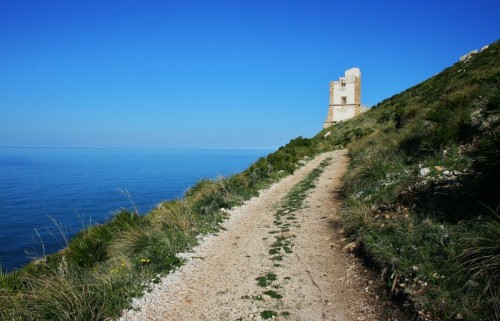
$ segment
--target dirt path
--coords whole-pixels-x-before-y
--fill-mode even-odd
[[[224,225],[225,229],[216,236],[207,236],[192,253],[186,254],[187,263],[175,272],[167,276],[149,293],[134,302],[139,311],[127,311],[120,320],[261,320],[269,318],[280,320],[388,320],[392,313],[385,300],[379,298],[370,275],[352,254],[343,252],[344,245],[331,224],[337,208],[335,194],[340,186],[340,177],[347,167],[346,151],[334,151],[316,157],[292,175],[275,184],[241,206],[230,211],[230,217]],[[311,178],[312,172],[317,168],[323,169],[314,171],[318,179]],[[316,181],[314,189],[307,183],[312,181]]]

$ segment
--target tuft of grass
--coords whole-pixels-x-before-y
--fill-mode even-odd
[[[278,316],[278,313],[275,311],[269,310],[265,310],[260,313],[261,318],[266,319],[270,319]]]
[[[268,290],[268,291],[263,292],[263,294],[270,296],[270,297],[276,299],[280,299],[284,297],[280,294],[272,290]]]
[[[260,287],[265,287],[271,285],[273,281],[277,280],[277,275],[273,273],[268,273],[264,276],[258,277],[255,279]]]
[[[500,215],[495,212],[495,219],[491,220],[482,221],[472,226],[470,231],[466,232],[460,244],[463,251],[456,256],[460,266],[459,274],[465,275],[468,279],[465,284],[465,288],[468,292],[472,292],[487,302],[489,302],[493,308],[495,318],[500,320],[500,245],[498,241],[500,238]]]
[[[153,226],[157,226],[164,229],[174,229],[186,232],[197,229],[197,221],[196,216],[191,206],[184,200],[177,200],[169,202],[163,202],[158,205],[147,217]]]
[[[103,241],[99,239],[88,237],[83,238],[78,238],[74,240],[69,244],[68,249],[68,253],[67,257],[69,261],[73,264],[77,265],[78,267],[89,268],[93,267],[97,263],[106,259],[106,251],[105,246]]]

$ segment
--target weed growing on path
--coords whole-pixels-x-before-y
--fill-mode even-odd
[[[256,280],[259,286],[261,287],[265,287],[271,285],[273,281],[277,280],[277,275],[273,273],[269,273],[264,276],[260,277],[257,277]]]
[[[274,311],[270,310],[265,310],[261,312],[260,315],[263,319],[270,319],[278,316],[278,313]]]
[[[280,299],[284,297],[282,295],[278,293],[273,290],[269,290],[262,293],[269,296],[271,296],[269,297],[276,299]]]
[[[285,256],[293,253],[293,240],[296,236],[290,233],[291,228],[299,228],[300,226],[297,222],[296,212],[304,207],[304,202],[310,189],[314,188],[317,180],[331,160],[331,158],[327,158],[316,168],[309,173],[305,178],[292,188],[284,198],[281,204],[274,214],[274,226],[279,229],[268,232],[273,235],[275,240],[271,245],[269,251],[270,259],[274,262],[273,266],[277,268],[283,266],[277,262],[282,262]],[[270,287],[280,290],[281,286],[272,283],[278,279],[276,272],[271,272],[263,276],[256,278],[257,284],[261,287]],[[283,299],[283,295],[271,289],[263,292],[262,294],[270,297],[277,300]],[[263,310],[260,315],[264,319],[274,318],[278,316],[278,312],[271,310]],[[290,283],[291,277],[285,277],[282,282],[285,284]],[[284,310],[281,315],[288,318],[291,314]],[[259,300],[263,300],[262,295],[258,295]],[[256,301],[255,296],[251,297]]]

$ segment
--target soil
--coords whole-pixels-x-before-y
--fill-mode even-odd
[[[181,254],[187,261],[181,268],[166,276],[152,290],[133,302],[134,310],[124,311],[120,320],[262,320],[268,319],[283,320],[405,320],[385,296],[381,282],[352,252],[354,246],[344,238],[334,224],[341,202],[338,198],[342,174],[347,170],[348,158],[346,150],[323,153],[309,161],[292,175],[288,176],[238,207],[228,210],[229,218],[217,234],[204,237],[192,252]],[[284,201],[289,192],[326,158],[330,161],[298,210],[288,209]]]

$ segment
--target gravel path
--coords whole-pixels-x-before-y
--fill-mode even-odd
[[[180,269],[165,277],[153,290],[134,302],[135,310],[125,311],[120,320],[262,320],[268,318],[279,320],[396,320],[387,302],[379,297],[378,292],[374,287],[379,284],[351,253],[345,251],[345,242],[333,228],[331,222],[338,206],[335,196],[340,186],[340,177],[347,167],[346,150],[324,153],[313,159],[290,176],[280,181],[239,207],[232,209],[222,231],[215,235],[205,237],[191,253],[183,254],[187,261]],[[287,207],[285,200],[290,191],[325,160],[330,161],[316,182],[316,186],[307,192],[307,196],[298,208]]]

